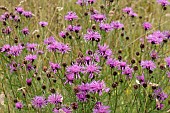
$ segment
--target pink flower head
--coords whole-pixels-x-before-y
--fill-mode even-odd
[[[69,11],[65,17],[65,20],[72,21],[75,19],[78,19],[78,17],[75,12],[70,11],[70,13]]]

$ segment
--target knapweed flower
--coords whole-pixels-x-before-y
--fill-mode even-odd
[[[153,70],[152,71],[156,68],[156,67],[155,63],[152,61],[141,61],[141,65],[143,69]]]
[[[69,11],[65,17],[65,20],[72,21],[75,19],[78,19],[78,17],[75,12],[71,11],[70,12]]]
[[[53,113],[72,113],[72,110],[68,107],[63,107],[59,109],[55,108],[53,109]]]
[[[168,95],[163,92],[162,89],[163,88],[158,87],[160,88],[155,89],[152,95],[153,95],[153,97],[157,99],[161,102],[162,102],[169,97],[168,96]]]
[[[118,21],[112,21],[110,25],[113,29],[121,29],[125,26],[123,24]]]
[[[50,66],[53,72],[56,73],[58,69],[59,70],[61,68],[59,64],[50,62]]]
[[[156,109],[158,110],[162,110],[164,106],[164,104],[160,103],[156,103]]]
[[[96,52],[101,56],[105,58],[106,58],[106,59],[111,57],[112,53],[111,49],[109,49],[109,45],[108,47],[105,43],[104,45],[98,45],[98,50]]]
[[[90,29],[88,29],[87,32],[88,33],[84,35],[84,39],[88,41],[99,41],[101,39],[101,35],[96,31],[94,31]]]
[[[27,45],[26,46],[28,51],[35,51],[37,46],[38,46],[38,44],[32,43],[27,43]]]
[[[17,102],[16,104],[15,102],[15,107],[18,109],[22,109],[23,108],[23,104],[21,102]]]
[[[146,30],[148,30],[152,28],[152,24],[148,22],[144,22],[143,24],[143,28]]]
[[[122,70],[122,74],[127,75],[127,78],[132,78],[133,69],[128,66],[124,66],[126,67]]]
[[[77,0],[76,4],[79,4],[81,6],[87,5],[87,1],[83,0]]]
[[[104,23],[100,23],[99,28],[100,26],[100,29],[105,31],[108,32],[112,30],[112,28],[110,24]]]
[[[96,102],[96,103],[93,109],[93,113],[110,113],[109,107],[110,108],[109,106],[105,106],[100,102]]]
[[[75,96],[79,99],[78,100],[83,102],[87,101],[88,97],[87,99],[87,93],[83,92],[79,92],[75,94],[77,95]]]
[[[106,16],[104,14],[100,14],[96,13],[92,15],[91,14],[91,19],[96,21],[97,22],[104,22],[102,21],[106,20]]]
[[[164,7],[166,7],[170,5],[170,2],[167,0],[158,0],[156,1]]]
[[[9,27],[7,27],[4,29],[2,29],[2,33],[8,35],[12,32],[12,28],[8,26]]]
[[[24,28],[21,32],[25,35],[29,35],[29,33],[30,33],[28,28]]]
[[[57,104],[62,103],[63,99],[62,95],[57,93],[53,94],[52,94],[48,96],[48,100],[47,100],[49,103],[57,105]]]
[[[106,62],[107,65],[111,68],[115,68],[119,66],[119,61],[115,59],[111,58],[108,58]]]
[[[73,31],[77,33],[83,28],[79,25],[76,26],[73,26]]]
[[[143,85],[145,82],[145,78],[143,73],[141,76],[136,76],[136,77],[139,82],[139,84]]]
[[[150,54],[151,58],[153,59],[157,59],[158,57],[158,53],[156,51],[152,51]]]
[[[63,84],[69,83],[71,85],[72,84],[74,80],[74,76],[76,76],[72,73],[68,73],[70,74],[66,74],[66,82]]]
[[[39,25],[42,27],[44,27],[48,25],[48,22],[42,21],[38,23],[40,24]]]
[[[166,38],[166,39],[170,39],[170,31],[165,31],[161,32],[163,33]]]
[[[111,89],[107,88],[106,87],[105,83],[102,79],[102,81],[92,81],[89,85],[89,91],[93,93],[97,93],[101,96],[103,92],[107,92]]]
[[[13,61],[9,64],[7,65],[10,67],[10,71],[11,73],[18,70],[16,69],[21,65],[16,63],[16,62]]]
[[[62,38],[66,38],[67,37],[67,33],[65,31],[61,31],[59,34],[60,37]]]
[[[137,17],[138,15],[138,14],[134,12],[130,12],[129,15],[129,16],[133,17]]]
[[[31,18],[33,16],[32,12],[28,11],[23,11],[22,14],[24,16],[27,18]]]
[[[66,70],[67,74],[73,74],[77,77],[75,78],[80,78],[80,73],[81,73],[83,68],[82,67],[82,66],[77,65],[79,64],[74,64],[72,65],[67,67]]]
[[[20,43],[19,45],[17,45],[11,46],[9,51],[8,52],[9,55],[18,56],[20,55],[24,47],[23,46],[22,47]]]
[[[50,36],[50,37],[44,40],[44,44],[48,44],[47,45],[54,43],[52,42],[56,42],[55,38],[52,36]]]
[[[96,2],[96,0],[87,0],[88,4],[92,4]]]
[[[166,58],[165,59],[166,63],[169,68],[170,66],[170,56]]]
[[[69,45],[62,43],[58,43],[57,46],[58,53],[59,52],[63,54],[68,53],[71,49],[69,46]]]
[[[16,7],[15,10],[17,13],[22,14],[24,11],[25,10],[21,7]]]
[[[33,62],[36,58],[37,60],[37,56],[35,55],[29,54],[31,55],[27,55],[25,58],[26,62],[27,61]]]
[[[26,78],[26,82],[28,86],[31,86],[32,82],[32,78],[28,78],[27,80]]]
[[[40,96],[35,96],[32,101],[32,106],[36,108],[42,108],[47,105],[47,101],[44,97]]]
[[[133,9],[130,7],[126,7],[123,9],[123,13],[124,12],[128,14],[131,12],[133,12]]]
[[[10,45],[8,44],[6,44],[1,47],[1,52],[8,52],[10,49]]]
[[[86,64],[86,66],[84,70],[85,73],[89,74],[89,78],[93,78],[94,76],[94,74],[99,74],[101,69],[101,67],[94,63],[89,63],[91,64]]]
[[[164,42],[162,41],[168,37],[164,37],[166,36],[161,32],[159,31],[155,31],[153,34],[148,35],[150,36],[147,36],[148,43],[149,42],[153,44],[160,44],[162,42]]]

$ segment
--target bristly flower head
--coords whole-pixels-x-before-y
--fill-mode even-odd
[[[78,19],[78,17],[75,12],[70,11],[70,13],[69,11],[65,17],[65,20],[72,21],[75,19]]]
[[[167,38],[168,37],[164,37],[166,36],[161,32],[159,31],[154,31],[156,32],[152,32],[154,33],[149,35],[150,36],[147,36],[148,43],[149,42],[153,44],[159,44],[163,42],[163,40]]]
[[[63,107],[59,109],[55,108],[53,109],[53,113],[72,113],[72,110],[68,107]]]
[[[21,102],[17,102],[16,104],[15,102],[15,107],[18,109],[22,109],[23,108],[23,104]]]
[[[49,103],[57,105],[57,104],[62,103],[63,99],[62,95],[57,93],[56,94],[52,94],[48,96],[48,101]]]
[[[50,62],[50,66],[53,72],[56,73],[58,69],[59,70],[61,68],[59,64]]]
[[[96,13],[92,15],[91,14],[91,19],[96,21],[97,22],[104,22],[102,21],[106,20],[106,16],[104,14],[100,14]]]
[[[33,16],[32,12],[28,11],[23,11],[22,14],[23,15],[27,18],[31,18]]]
[[[125,26],[123,24],[118,21],[112,21],[110,25],[113,29],[121,29]]]
[[[25,35],[29,35],[29,33],[30,33],[28,28],[24,28],[22,31],[23,34]]]
[[[170,66],[170,56],[166,58],[165,59],[166,63],[169,68]]]
[[[8,52],[9,55],[18,56],[20,55],[24,47],[20,46],[22,45],[21,44],[17,45],[11,46],[9,51]]]
[[[84,35],[84,39],[88,41],[99,41],[101,39],[101,35],[96,31],[94,31],[90,29],[88,29],[87,32],[88,33]]]
[[[93,112],[94,113],[110,113],[109,107],[110,108],[109,106],[104,106],[101,102],[97,102],[94,107]]]
[[[108,48],[110,47],[105,44],[103,45],[98,45],[98,50],[96,52],[101,56],[107,59],[108,58],[110,58],[112,54],[112,50]]]
[[[38,23],[40,24],[39,25],[42,27],[44,27],[48,25],[48,22],[42,21]]]
[[[152,71],[156,68],[156,67],[155,63],[152,61],[141,61],[141,65],[143,69],[153,70]]]
[[[158,0],[156,1],[164,7],[166,7],[170,5],[170,2],[167,0]]]
[[[38,44],[32,43],[27,43],[27,50],[30,51],[35,51],[37,46],[38,46]]]
[[[35,55],[29,54],[31,55],[27,55],[25,58],[26,62],[27,61],[33,62],[36,58],[37,60],[37,56]]]
[[[21,7],[16,7],[15,10],[17,13],[22,14],[24,11],[25,10]]]
[[[32,103],[33,107],[38,108],[43,108],[45,105],[46,107],[47,101],[44,97],[40,96],[35,96],[32,101]]]
[[[144,22],[143,24],[143,28],[146,30],[148,30],[152,28],[152,24],[148,22]]]
[[[107,32],[111,31],[112,30],[113,30],[110,24],[104,23],[100,23],[100,25],[99,25],[101,30],[103,30]]]
[[[81,66],[77,64],[73,64],[72,66],[68,66],[66,69],[67,74],[70,74],[68,75],[72,74],[76,76],[76,78],[80,78],[80,74],[82,71],[82,66]]]

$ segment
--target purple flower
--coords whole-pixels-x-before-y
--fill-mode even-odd
[[[87,93],[83,92],[78,92],[76,95],[76,96],[78,99],[78,100],[83,102],[87,101]]]
[[[44,27],[48,25],[48,22],[42,21],[38,23],[40,24],[39,25],[42,27]]]
[[[44,40],[44,44],[48,44],[47,45],[54,43],[52,42],[56,42],[55,38],[52,36]]]
[[[108,60],[107,58],[106,64],[110,66],[110,68],[114,68],[119,66],[119,61],[115,59],[111,58],[109,58]]]
[[[80,4],[78,5],[83,6],[87,4],[87,1],[83,0],[77,0],[76,4]]]
[[[166,39],[170,39],[170,31],[166,31],[162,32],[166,38]]]
[[[142,86],[143,82],[144,84],[145,82],[144,74],[140,75],[142,76],[136,76],[137,79]]]
[[[97,93],[101,96],[103,92],[108,92],[109,90],[109,88],[106,88],[106,86],[103,80],[101,81],[93,81],[89,84],[89,88],[90,92],[95,93]]]
[[[24,11],[25,10],[21,7],[16,7],[15,10],[17,13],[22,14]]]
[[[29,33],[30,33],[28,28],[24,28],[21,32],[25,35],[29,35]]]
[[[50,62],[50,66],[53,72],[56,73],[56,71],[60,69],[61,68],[59,64]]]
[[[38,44],[32,43],[27,43],[27,50],[30,51],[35,51]]]
[[[170,56],[166,58],[165,59],[166,63],[169,68],[170,66]]]
[[[20,46],[22,45],[20,43],[19,45],[11,46],[9,51],[8,52],[9,55],[18,56],[20,55],[24,47]]]
[[[156,51],[152,51],[150,55],[152,59],[157,59],[158,57],[158,53]]]
[[[36,58],[37,60],[37,56],[35,55],[29,54],[31,55],[27,55],[25,58],[26,61],[30,61],[33,62]]]
[[[10,67],[10,71],[11,73],[18,70],[16,69],[21,65],[16,63],[17,62],[12,61],[8,66]]]
[[[67,44],[59,43],[57,45],[57,49],[60,53],[64,54],[69,52],[71,49]]]
[[[76,78],[80,78],[80,75],[79,75],[82,71],[82,67],[77,64],[73,64],[73,65],[66,68],[66,72],[69,74],[73,74],[76,75]]]
[[[118,21],[112,21],[110,25],[113,29],[120,29],[124,27],[124,25]]]
[[[128,14],[131,12],[133,12],[133,9],[130,7],[126,7],[123,9],[123,13],[124,12]]]
[[[109,50],[109,45],[108,47],[105,43],[102,47],[102,45],[98,45],[98,48],[97,53],[101,56],[102,56],[107,59],[108,58],[110,58],[112,54],[112,52],[110,48]]]
[[[73,31],[77,33],[83,28],[79,25],[76,26],[73,26]]]
[[[164,42],[162,41],[168,37],[164,37],[166,36],[161,32],[159,31],[155,31],[153,34],[148,35],[150,36],[147,36],[148,43],[149,42],[153,44],[160,44],[162,42]]]
[[[96,13],[92,15],[91,14],[91,19],[96,21],[97,22],[101,22],[105,20],[106,20],[106,16],[104,14],[100,14]]]
[[[26,82],[29,87],[32,83],[32,78],[28,78],[30,79],[26,79]]]
[[[15,102],[15,107],[18,109],[22,109],[23,108],[23,104],[21,102],[17,102],[16,104]]]
[[[152,61],[141,61],[141,65],[143,69],[153,70],[152,71],[156,68],[156,67],[155,63]]]
[[[158,3],[164,7],[169,6],[170,4],[170,2],[167,0],[157,0]]]
[[[28,11],[23,11],[22,14],[23,15],[27,18],[31,18],[33,16],[32,12]]]
[[[61,31],[59,34],[60,37],[62,38],[66,38],[67,35],[65,31]]]
[[[93,109],[93,113],[109,113],[110,112],[109,108],[111,107],[107,106],[104,106],[101,102],[97,102],[94,107]]]
[[[112,30],[112,29],[111,25],[106,23],[107,24],[103,23],[100,23],[99,28],[100,26],[100,29],[105,31],[108,32]]]
[[[46,107],[47,101],[44,97],[40,96],[35,96],[32,101],[32,103],[33,107],[38,108],[43,108],[45,105]]]
[[[75,12],[70,11],[70,13],[69,11],[65,17],[65,20],[72,21],[75,19],[78,19],[78,17]]]
[[[99,74],[99,73],[101,69],[101,67],[96,64],[90,63],[91,64],[86,64],[85,71],[84,69],[85,73],[89,74],[89,78],[93,78],[94,76],[94,74]]]
[[[12,32],[12,28],[10,28],[9,26],[4,29],[2,29],[2,33],[8,35]]]
[[[133,69],[128,66],[127,66],[122,70],[122,74],[129,76],[128,77],[128,78],[132,78]]]
[[[9,44],[5,44],[2,48],[1,46],[1,52],[6,52],[10,51],[10,45]]]
[[[59,109],[55,108],[53,110],[54,113],[72,113],[72,110],[68,107],[63,107]]]
[[[74,73],[68,73],[70,74],[66,74],[66,80],[65,84],[68,83],[71,85],[73,83],[74,79]]]
[[[88,3],[91,4],[95,3],[97,1],[95,0],[87,0]]]
[[[161,103],[157,103],[156,106],[157,111],[158,110],[162,110],[164,106],[165,105]]]
[[[99,41],[101,39],[101,35],[96,31],[96,32],[90,29],[88,29],[87,32],[88,33],[84,35],[84,39],[88,41]]]
[[[129,16],[133,17],[137,17],[139,15],[137,13],[131,12],[130,11]]]
[[[152,24],[148,22],[144,22],[143,24],[143,28],[146,30],[148,30],[152,28]]]
[[[49,103],[57,105],[58,103],[62,103],[63,99],[62,95],[57,93],[56,94],[52,94],[48,96],[48,101]]]
[[[168,95],[163,92],[162,89],[163,88],[158,87],[160,88],[155,89],[153,93],[153,97],[157,99],[161,102],[162,102],[169,97],[168,96]]]

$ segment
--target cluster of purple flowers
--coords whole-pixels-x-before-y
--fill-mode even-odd
[[[153,44],[159,44],[163,42],[163,40],[166,40],[168,38],[166,34],[165,33],[167,32],[154,31],[156,32],[154,32],[151,34],[147,36],[148,43],[149,42]]]
[[[77,2],[75,2],[81,6],[91,4],[93,4],[97,1],[95,0],[77,0]]]
[[[129,16],[134,17],[138,16],[133,10],[131,7],[125,7],[123,10],[123,12],[127,13]]]
[[[55,37],[50,37],[46,39],[45,38],[44,42],[47,46],[47,48],[50,52],[54,52],[58,51],[58,52],[63,54],[68,53],[71,49],[68,45],[60,42],[58,42],[53,38]]]
[[[103,92],[109,92],[110,89],[106,87],[105,83],[103,82],[105,81],[93,81],[90,83],[84,83],[86,84],[82,83],[83,84],[79,85],[77,89],[78,89],[78,92],[76,94],[77,98],[81,101],[87,101],[88,98],[87,98],[90,93],[96,93],[100,95],[101,96]]]
[[[164,7],[166,7],[170,5],[170,2],[167,0],[158,0],[156,1]]]
[[[94,105],[93,113],[109,113],[112,112],[108,109],[111,108],[109,106],[105,106],[100,102],[96,102],[95,107]]]
[[[16,7],[15,10],[16,12],[26,17],[27,18],[31,18],[33,16],[32,12],[28,11],[26,11],[21,7]]]

